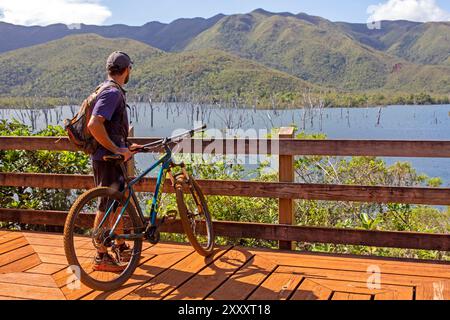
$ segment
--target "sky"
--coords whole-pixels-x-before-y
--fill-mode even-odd
[[[260,8],[273,12],[288,12],[297,13],[302,12],[323,17],[333,21],[357,22],[362,23],[384,20],[396,20],[400,19],[425,22],[432,21],[450,21],[450,0],[444,0],[163,0],[30,0],[0,0],[0,21],[23,25],[47,25],[55,23],[64,23],[68,24],[79,23],[102,25],[118,24],[141,25],[151,21],[158,21],[167,23],[179,18],[210,17],[219,13],[230,14],[250,12],[255,9]]]

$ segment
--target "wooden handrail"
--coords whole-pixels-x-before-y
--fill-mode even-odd
[[[450,141],[404,141],[398,140],[394,141],[376,140],[312,140],[284,139],[280,141],[276,139],[271,140],[261,139],[221,139],[207,140],[192,139],[184,141],[182,152],[191,153],[202,153],[206,150],[216,154],[237,154],[254,155],[258,154],[289,155],[293,156],[300,155],[345,156],[371,156],[394,157],[418,157],[441,158],[450,158]],[[76,151],[67,138],[49,137],[0,137],[0,150],[21,150],[34,151],[38,150],[61,151]],[[161,138],[133,138],[129,141],[140,144],[153,142]]]
[[[311,184],[268,182],[240,181],[216,180],[197,180],[206,195],[216,195],[263,198],[275,198],[317,200],[386,203],[422,204],[435,205],[450,205],[450,188],[395,187],[319,184]],[[94,187],[93,176],[83,175],[40,174],[32,173],[0,173],[0,186],[45,188],[50,189],[89,189]],[[152,192],[156,185],[156,178],[144,178],[136,187],[136,192]],[[168,194],[173,192],[170,182],[166,181],[163,191]]]

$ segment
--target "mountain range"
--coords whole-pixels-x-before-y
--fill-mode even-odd
[[[124,25],[102,26],[79,25],[70,27],[60,24],[43,27],[25,27],[0,22],[0,96],[40,95],[52,97],[85,95],[104,75],[104,61],[110,51],[120,49],[129,52],[137,62],[135,76],[129,86],[139,93],[151,91],[159,95],[203,94],[217,97],[255,94],[260,97],[308,90],[367,93],[388,92],[450,94],[450,22],[421,23],[406,21],[382,21],[380,29],[371,30],[364,24],[333,22],[323,18],[306,14],[274,13],[259,9],[247,14],[219,15],[209,18],[180,19],[168,24],[153,22],[140,26],[128,26]]]

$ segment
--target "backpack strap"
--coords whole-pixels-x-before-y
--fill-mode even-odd
[[[125,103],[125,96],[121,87],[118,83],[112,80],[108,80],[108,81],[98,86],[94,92],[94,97],[95,99],[105,90],[112,87],[116,87],[120,92]]]
[[[121,115],[121,122],[123,123],[124,121],[126,109],[130,107],[126,104],[126,98],[122,88],[116,81],[109,79],[108,80],[108,81],[98,86],[94,92],[92,101],[95,101],[100,94],[105,90],[112,87],[116,87],[120,92],[123,100],[124,109]],[[126,143],[128,139],[128,132],[124,132],[127,130],[124,130],[123,133]]]

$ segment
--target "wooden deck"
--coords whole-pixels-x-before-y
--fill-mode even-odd
[[[402,260],[299,253],[231,247],[220,248],[213,257],[206,259],[195,253],[189,245],[163,243],[153,246],[145,244],[141,263],[134,275],[119,291],[105,293],[96,292],[82,285],[77,289],[73,290],[67,286],[68,281],[67,262],[64,254],[62,235],[25,232],[0,231],[0,300],[7,299],[145,299],[152,300],[167,299],[266,300],[282,300],[286,299],[311,300],[450,300],[450,264],[421,262],[411,262]],[[371,272],[381,271],[381,284],[377,287],[372,280],[378,277]]]

